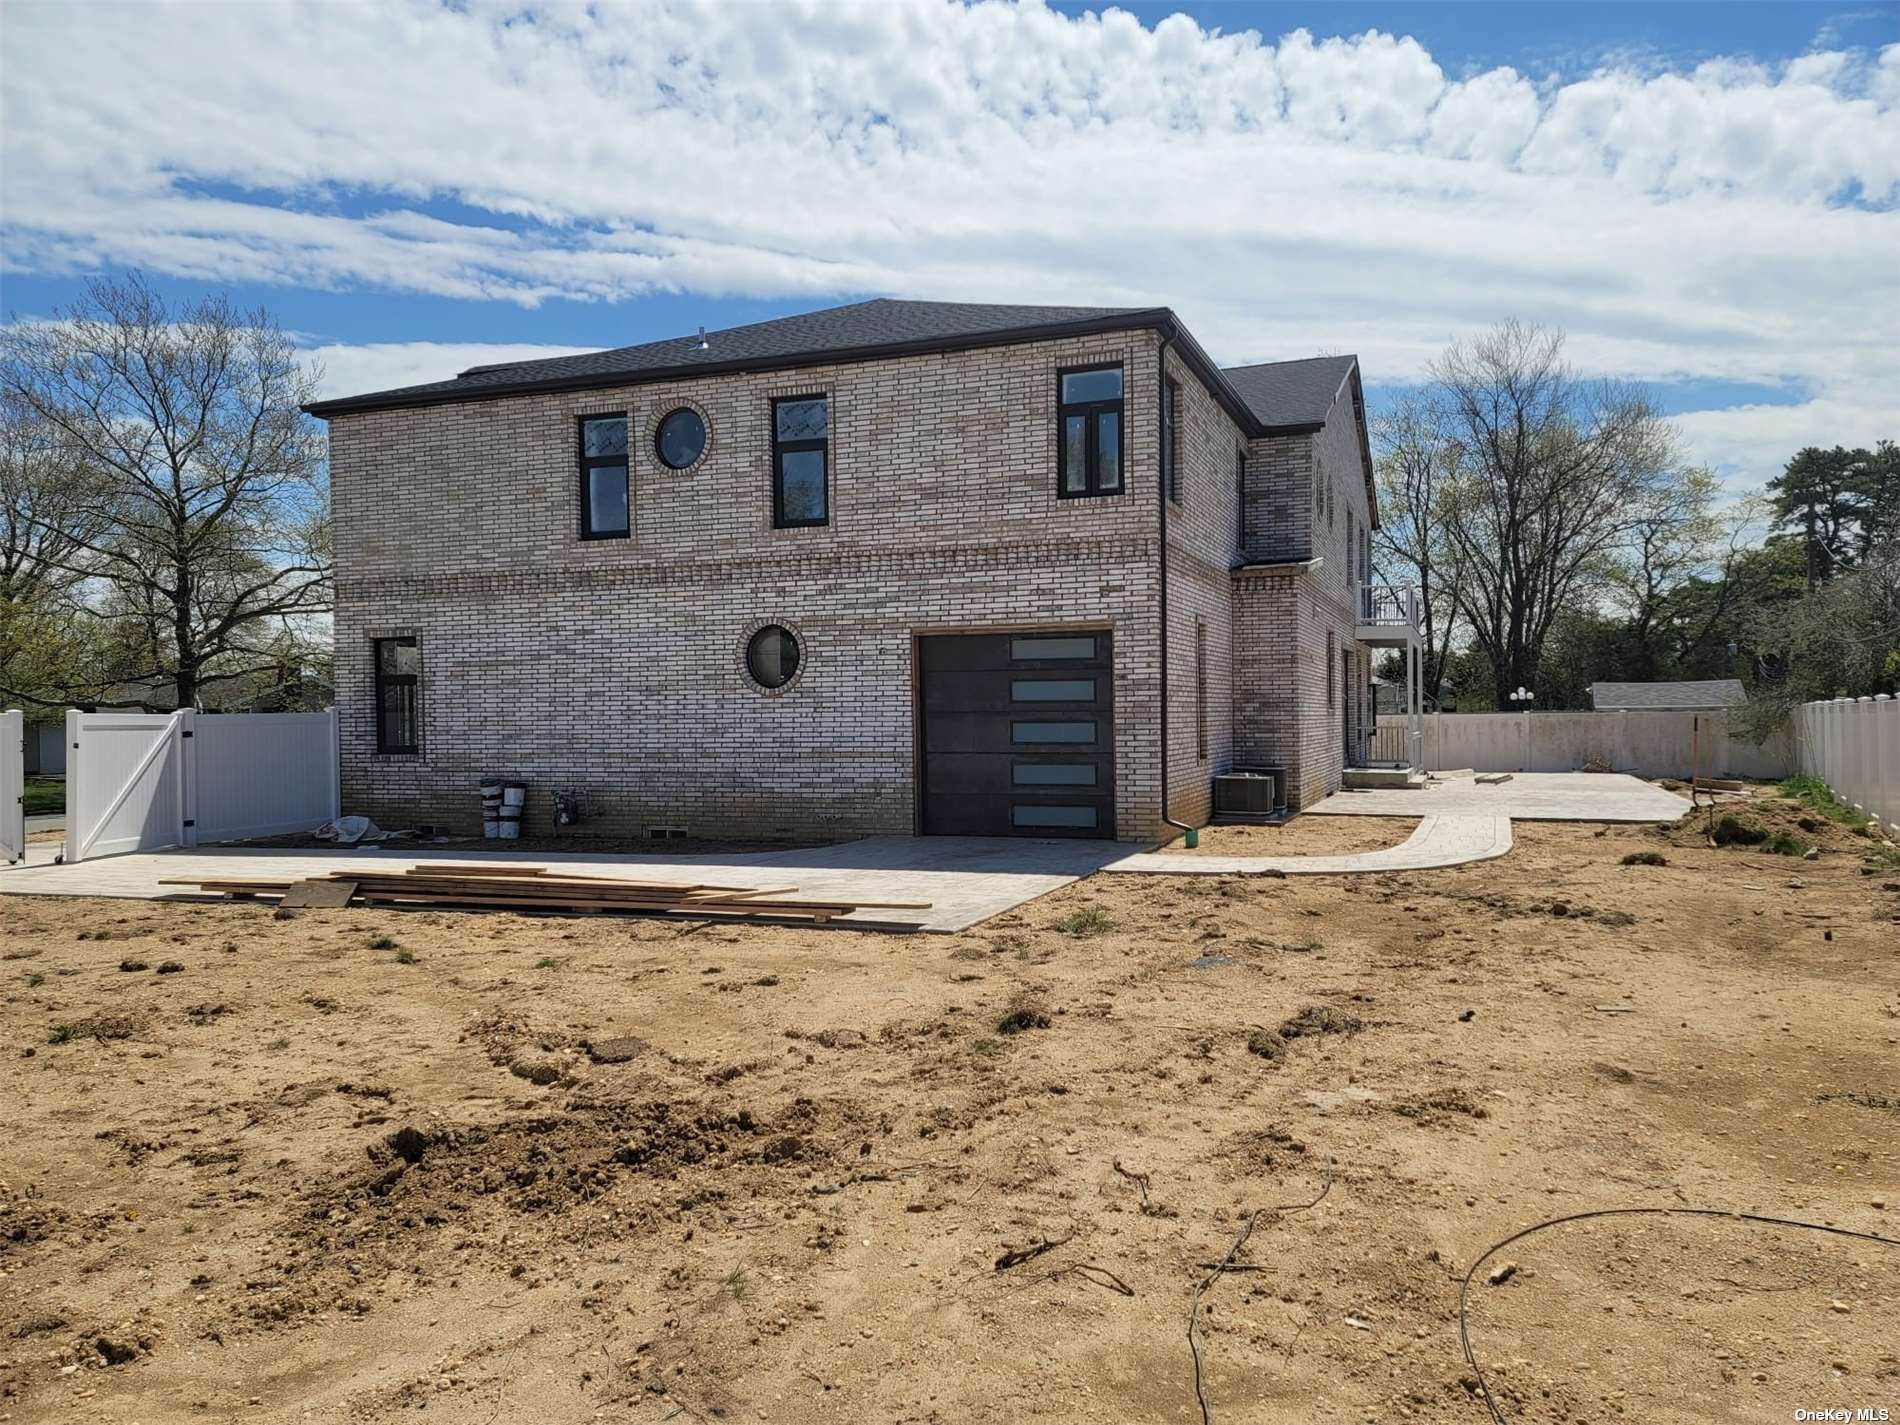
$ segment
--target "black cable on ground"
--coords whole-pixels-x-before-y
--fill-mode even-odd
[[[1476,1377],[1481,1395],[1496,1425],[1511,1425],[1495,1401],[1473,1350],[1468,1329],[1468,1299],[1470,1285],[1483,1264],[1501,1250],[1529,1236],[1559,1225],[1594,1219],[1623,1216],[1675,1216],[1709,1218],[1815,1231],[1890,1246],[1900,1246],[1899,1240],[1857,1230],[1804,1221],[1716,1209],[1681,1207],[1635,1207],[1586,1211],[1545,1220],[1524,1229],[1492,1245],[1472,1263],[1461,1282],[1458,1317],[1460,1342],[1466,1359]]]

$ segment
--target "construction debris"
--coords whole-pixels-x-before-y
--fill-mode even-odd
[[[187,886],[233,898],[276,899],[281,907],[332,908],[354,904],[405,907],[450,907],[567,913],[614,913],[713,919],[788,921],[821,925],[860,910],[926,910],[932,903],[793,899],[797,886],[738,887],[641,881],[580,874],[527,865],[423,865],[401,872],[352,869],[314,878],[220,877],[167,880],[164,885]]]

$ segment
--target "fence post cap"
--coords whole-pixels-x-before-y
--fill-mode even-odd
[[[1873,700],[1877,702],[1892,701],[1892,695],[1882,693],[1874,695]]]

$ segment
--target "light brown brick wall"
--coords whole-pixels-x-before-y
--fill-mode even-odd
[[[1114,630],[1118,834],[1143,841],[1160,834],[1156,588],[1158,367],[1154,333],[1125,333],[869,363],[341,416],[331,426],[338,580],[336,643],[345,808],[396,825],[425,821],[473,829],[479,780],[496,773],[530,782],[529,830],[547,829],[554,790],[582,791],[594,814],[582,830],[627,833],[665,824],[712,836],[909,832],[916,826],[912,643],[917,634],[1017,627],[1105,627]],[[1306,801],[1338,784],[1338,715],[1324,710],[1324,629],[1350,642],[1342,519],[1314,519],[1313,479],[1336,478],[1341,509],[1365,507],[1348,402],[1322,434],[1248,442],[1207,390],[1180,364],[1181,501],[1169,504],[1170,809],[1189,824],[1207,819],[1212,776],[1239,761],[1287,762]],[[1107,359],[1124,363],[1124,495],[1069,502],[1056,498],[1056,371]],[[771,528],[770,397],[821,393],[830,397],[830,525],[793,531]],[[581,541],[576,419],[624,412],[629,417],[632,538]],[[413,633],[423,648],[422,751],[408,758],[375,754],[371,639]],[[1246,449],[1250,556],[1322,543],[1330,574],[1309,582],[1242,577],[1236,454]],[[744,675],[744,639],[773,620],[799,634],[804,664],[791,687],[768,695]],[[707,416],[710,448],[692,472],[668,471],[652,454],[658,418],[683,403]]]
[[[1109,626],[1116,636],[1117,831],[1144,840],[1158,828],[1155,339],[1144,332],[785,373],[344,416],[331,426],[339,595],[336,632],[345,806],[395,825],[426,821],[473,828],[479,779],[494,772],[530,782],[529,829],[547,829],[553,790],[582,790],[596,815],[583,830],[629,832],[664,824],[703,834],[805,835],[912,831],[915,822],[912,638],[919,633],[1027,626]],[[1055,498],[1055,371],[1107,358],[1125,363],[1125,495],[1077,502]],[[811,530],[771,530],[769,397],[822,390],[831,395],[831,525]],[[575,418],[625,410],[630,417],[634,538],[579,541]],[[371,639],[413,632],[423,647],[423,746],[413,758],[375,754]],[[661,413],[688,399],[711,417],[711,449],[691,475],[661,468],[646,433]],[[766,695],[743,672],[744,638],[768,620],[798,632],[805,660],[792,687]]]
[[[1348,388],[1337,400],[1320,432],[1264,437],[1249,442],[1246,557],[1257,562],[1321,560],[1316,569],[1242,572],[1234,575],[1236,761],[1287,767],[1290,806],[1310,806],[1341,786],[1349,716],[1354,732],[1371,727],[1370,650],[1354,641],[1357,589],[1366,578],[1353,539],[1371,518],[1365,466]],[[1341,651],[1353,655],[1350,677],[1342,664]],[[1328,700],[1328,668],[1334,687]]]

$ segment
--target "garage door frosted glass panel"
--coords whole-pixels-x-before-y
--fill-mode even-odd
[[[1045,764],[1016,764],[1012,770],[1012,782],[1018,786],[1080,786],[1093,787],[1098,784],[1098,769],[1095,763],[1049,763]]]
[[[1096,739],[1096,728],[1093,722],[1019,722],[1012,723],[1012,740],[1019,744],[1092,744]]]
[[[1090,806],[1034,805],[1017,804],[1011,808],[1012,825],[1019,827],[1095,828],[1097,824],[1097,810]]]
[[[1095,684],[1093,679],[1013,679],[1011,685],[1011,700],[1022,702],[1093,702],[1095,697]]]
[[[1097,655],[1094,636],[1073,636],[1069,637],[1016,637],[1011,640],[1011,659],[1016,660],[1092,659]]]

